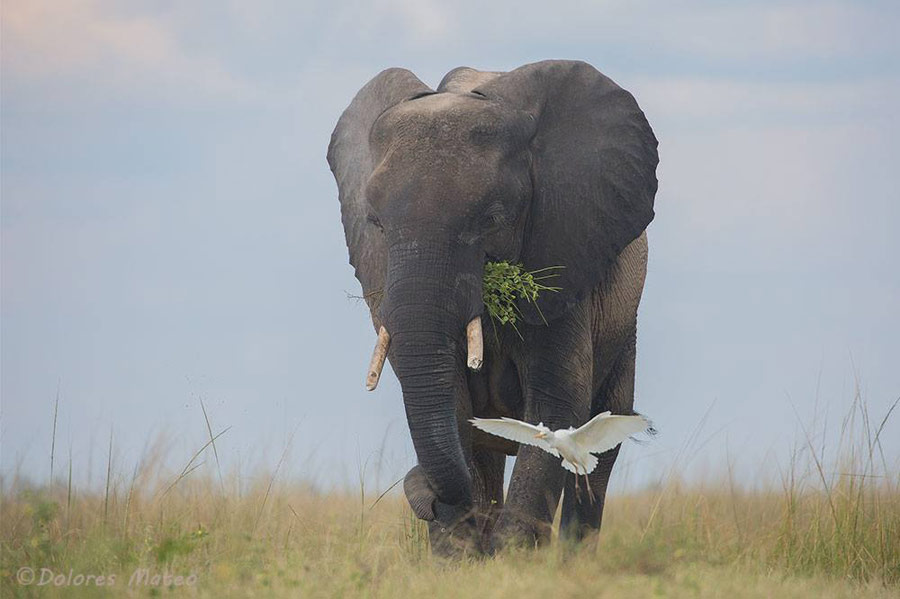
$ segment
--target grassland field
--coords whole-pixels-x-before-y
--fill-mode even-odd
[[[213,439],[181,471],[169,472],[146,461],[127,475],[109,471],[103,489],[78,489],[65,471],[51,483],[36,484],[17,472],[3,476],[0,497],[0,593],[4,597],[429,597],[735,597],[900,597],[900,469],[883,456],[879,439],[889,425],[889,415],[872,419],[857,401],[844,426],[858,433],[841,437],[843,446],[833,464],[803,438],[790,468],[766,488],[745,489],[727,472],[707,482],[681,480],[677,468],[656,486],[609,495],[600,539],[574,548],[554,538],[548,547],[512,550],[488,558],[447,561],[430,555],[426,526],[415,518],[397,488],[379,498],[379,490],[324,492],[305,482],[279,479],[278,472],[258,473],[251,483],[208,469],[191,469],[199,455],[215,449]]]

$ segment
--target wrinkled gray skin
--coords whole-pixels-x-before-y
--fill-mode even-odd
[[[636,316],[647,264],[646,227],[652,219],[658,157],[656,138],[633,97],[585,62],[545,61],[502,74],[459,68],[449,73],[434,92],[406,69],[387,69],[364,86],[341,117],[332,136],[327,158],[337,182],[348,249],[377,330],[383,324],[392,336],[388,359],[401,384],[408,422],[418,461],[405,479],[404,490],[417,517],[430,521],[432,549],[438,554],[479,553],[513,542],[540,543],[549,538],[551,520],[564,488],[562,532],[578,540],[599,529],[607,483],[619,448],[604,453],[590,481],[597,503],[575,493],[573,479],[550,454],[481,433],[470,426],[468,418],[507,416],[558,428],[580,425],[598,412],[633,413]],[[537,307],[521,304],[520,339],[509,326],[497,326],[484,314],[485,367],[478,373],[467,370],[465,327],[472,318],[483,314],[482,271],[487,260],[521,262],[529,271],[554,265],[566,267],[554,281],[563,291],[542,294]],[[505,504],[503,485],[505,455],[518,455]]]

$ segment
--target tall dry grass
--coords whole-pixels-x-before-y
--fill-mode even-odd
[[[822,447],[819,435],[803,427],[789,465],[777,474],[776,484],[738,485],[730,469],[714,482],[687,482],[679,478],[677,460],[669,477],[653,487],[609,498],[600,542],[567,548],[557,541],[540,551],[515,551],[484,560],[442,562],[429,555],[426,527],[414,518],[397,490],[380,498],[360,484],[359,493],[323,493],[302,482],[279,480],[279,466],[248,481],[217,466],[216,435],[206,419],[209,439],[181,468],[171,473],[162,465],[161,452],[152,450],[129,472],[114,472],[111,447],[103,489],[83,491],[72,486],[70,458],[65,479],[39,486],[15,474],[2,480],[0,538],[0,582],[3,597],[156,595],[170,592],[196,596],[487,596],[508,597],[547,593],[556,596],[646,596],[653,593],[672,596],[896,596],[900,591],[900,474],[882,453],[880,440],[890,421],[890,413],[873,420],[858,396],[843,422],[838,447]],[[16,577],[23,566],[65,574],[116,574],[115,587],[21,584]],[[151,584],[128,585],[130,576],[141,567],[152,573],[196,574],[196,584],[168,589]],[[212,471],[197,468],[204,453],[217,468]]]

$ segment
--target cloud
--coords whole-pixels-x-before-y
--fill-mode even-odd
[[[428,75],[465,63],[482,68],[512,68],[529,60],[562,56],[581,57],[618,73],[693,74],[726,69],[733,75],[738,67],[752,70],[754,79],[773,81],[787,69],[801,80],[843,78],[862,59],[870,71],[886,68],[873,58],[897,48],[898,11],[866,4],[800,3],[712,4],[694,1],[650,5],[646,2],[561,0],[550,6],[535,1],[486,3],[469,0],[452,5],[431,0],[349,0],[324,7],[309,0],[287,5],[272,1],[249,4],[236,1],[114,6],[99,0],[14,0],[3,5],[5,93],[8,102],[33,89],[40,102],[76,103],[80,100],[98,103],[121,97],[148,103],[213,104],[225,100],[249,101],[278,97],[310,85],[301,79],[309,65],[323,64],[351,71],[366,63],[378,69],[393,64],[414,66]],[[741,90],[729,89],[738,101],[748,99]],[[664,81],[675,98],[679,91]],[[694,64],[692,73],[679,65]]]
[[[81,98],[101,101],[126,96],[142,97],[148,102],[173,100],[206,101],[217,95],[226,94],[231,98],[251,97],[255,92],[243,82],[236,79],[222,63],[209,57],[189,53],[162,19],[144,15],[116,15],[106,10],[95,0],[29,0],[4,4],[3,16],[4,36],[4,67],[6,77],[25,89],[43,86],[66,86],[69,93],[56,101],[69,102]]]
[[[336,36],[348,36],[348,42],[356,46],[360,43],[373,42],[390,46],[397,43],[409,43],[415,47],[428,47],[449,41],[458,33],[459,6],[449,10],[447,5],[431,0],[377,0],[373,2],[350,2],[338,7]]]
[[[891,390],[896,331],[897,183],[892,161],[898,154],[897,8],[888,4],[587,0],[440,3],[436,0],[243,1],[239,0],[9,0],[3,3],[3,257],[4,379],[4,456],[24,448],[61,378],[76,430],[89,430],[96,412],[139,441],[158,414],[179,417],[182,399],[197,391],[183,384],[184,375],[203,378],[200,390],[223,401],[221,419],[243,423],[243,439],[251,449],[271,437],[271,419],[283,419],[275,398],[287,398],[299,415],[321,397],[341,399],[317,403],[310,426],[326,425],[350,405],[361,406],[346,432],[364,448],[378,446],[388,422],[403,419],[402,402],[366,403],[352,370],[367,361],[371,332],[365,308],[344,302],[343,290],[356,290],[340,230],[335,188],[323,156],[339,113],[366,81],[387,65],[408,66],[433,85],[454,65],[509,69],[531,60],[560,57],[587,59],[634,93],[659,135],[661,158],[657,218],[651,227],[651,272],[643,305],[641,393],[653,411],[653,396],[682,407],[668,416],[676,436],[706,396],[734,397],[729,409],[758,403],[800,383],[797,373],[824,348],[852,342],[882,361],[868,362],[872,388]],[[327,341],[329,351],[307,356],[296,330]],[[386,380],[383,397],[398,397],[397,380]],[[405,433],[391,436],[405,447],[412,453]],[[809,337],[801,344],[798,321]],[[297,376],[308,385],[298,394]],[[311,280],[322,293],[308,293]]]
[[[798,259],[817,265],[848,261],[848,243],[887,248],[893,246],[885,223],[896,222],[896,184],[890,171],[881,167],[886,156],[897,155],[900,135],[893,107],[900,103],[900,81],[888,77],[838,81],[764,81],[704,76],[635,77],[628,86],[640,102],[660,140],[660,192],[656,208],[664,231],[690,231],[694,234],[673,241],[669,257],[685,261],[685,253],[701,254],[710,244],[720,247],[735,243],[744,268],[751,269],[761,264],[791,269]]]
[[[456,31],[456,25],[454,13],[448,11],[445,4],[438,3],[433,0],[387,0],[381,5],[386,13],[399,19],[402,23],[408,36],[415,40],[443,41]]]
[[[820,124],[860,121],[875,118],[892,116],[893,106],[900,102],[900,81],[890,78],[870,76],[851,80],[814,82],[806,81],[763,81],[743,80],[726,77],[694,76],[679,77],[669,76],[641,77],[630,78],[628,86],[639,99],[644,109],[648,114],[677,119],[695,126],[726,121],[735,124],[764,120],[769,124],[776,121],[782,123],[816,121]]]
[[[511,47],[521,54],[523,49],[551,48],[555,51],[575,47],[599,56],[621,56],[656,55],[658,64],[673,65],[672,55],[689,56],[733,68],[738,63],[773,60],[772,68],[839,59],[855,59],[886,53],[898,46],[893,32],[900,28],[900,13],[888,6],[832,2],[748,3],[716,3],[694,0],[676,2],[560,0],[551,4],[536,1],[487,3],[469,0],[453,4],[449,11],[430,2],[418,3],[407,0],[383,0],[354,11],[356,22],[377,28],[381,38],[398,35],[414,39],[416,47],[446,54],[475,51],[488,61],[507,54]]]
[[[854,56],[883,51],[895,44],[892,32],[898,28],[898,13],[878,6],[830,2],[765,4],[761,3],[724,3],[712,6],[703,2],[667,3],[644,28],[632,20],[635,29],[648,44],[657,41],[669,49],[698,53],[719,59],[776,58],[784,60],[823,59],[845,56]],[[628,14],[633,20],[638,11]]]

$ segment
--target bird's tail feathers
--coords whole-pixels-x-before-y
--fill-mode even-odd
[[[595,455],[588,453],[587,456],[583,460],[579,456],[578,460],[583,461],[583,465],[577,466],[563,457],[561,465],[567,470],[577,475],[583,475],[591,473],[598,466],[598,459]]]
[[[576,474],[576,475],[581,473],[576,469],[575,465],[564,458],[561,463],[562,467],[571,472]]]

